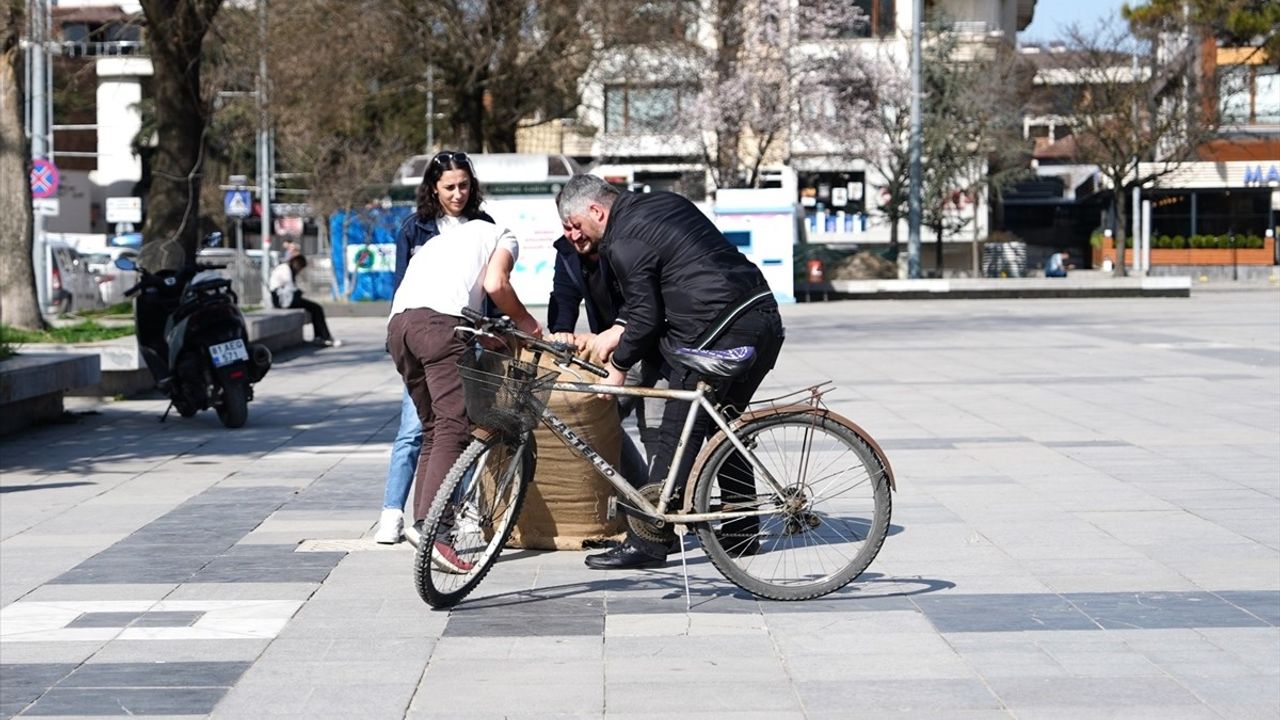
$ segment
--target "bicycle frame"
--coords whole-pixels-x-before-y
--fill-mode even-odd
[[[699,407],[705,411],[731,444],[747,459],[756,473],[765,480],[775,493],[783,495],[784,489],[735,434],[729,423],[707,397],[712,386],[700,381],[694,390],[664,389],[584,383],[556,382],[552,387],[553,391],[656,398],[691,402],[668,473],[662,484],[658,502],[656,506],[641,494],[610,464],[592,447],[547,407],[542,410],[541,421],[571,450],[593,464],[594,469],[639,511],[653,520],[683,524],[730,518],[764,516],[772,511],[760,510],[701,513],[668,512],[675,487],[678,469],[687,450]]]

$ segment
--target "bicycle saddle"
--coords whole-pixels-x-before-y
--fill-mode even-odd
[[[735,348],[720,350],[706,350],[691,348],[674,348],[671,360],[701,375],[719,378],[735,378],[743,374],[753,365],[756,355],[754,347],[744,346]]]

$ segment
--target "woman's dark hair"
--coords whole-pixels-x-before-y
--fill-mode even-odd
[[[482,198],[478,182],[470,159],[464,152],[442,151],[434,156],[428,163],[421,182],[417,190],[417,213],[423,220],[437,218],[444,214],[434,191],[436,185],[443,173],[449,170],[463,170],[467,172],[470,183],[470,193],[462,214],[469,219],[475,218],[480,212]]]

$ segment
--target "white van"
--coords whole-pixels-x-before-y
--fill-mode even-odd
[[[495,222],[512,230],[520,243],[520,255],[511,277],[513,287],[525,304],[544,305],[549,300],[554,275],[555,251],[553,244],[563,233],[554,199],[564,183],[581,170],[571,157],[557,154],[533,154],[497,153],[468,155],[484,196],[482,208],[494,218]],[[396,186],[418,186],[433,155],[416,155],[402,163],[395,178]]]
[[[62,242],[50,241],[45,243],[47,272],[46,281],[49,299],[44,314],[56,316],[69,314],[73,312],[100,309],[104,306],[98,287],[98,278],[91,270],[85,257],[74,248]]]

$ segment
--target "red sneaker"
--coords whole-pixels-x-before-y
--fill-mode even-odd
[[[437,568],[445,572],[457,574],[465,574],[473,570],[474,564],[459,557],[453,546],[442,541],[435,541],[432,547],[432,559]]]

